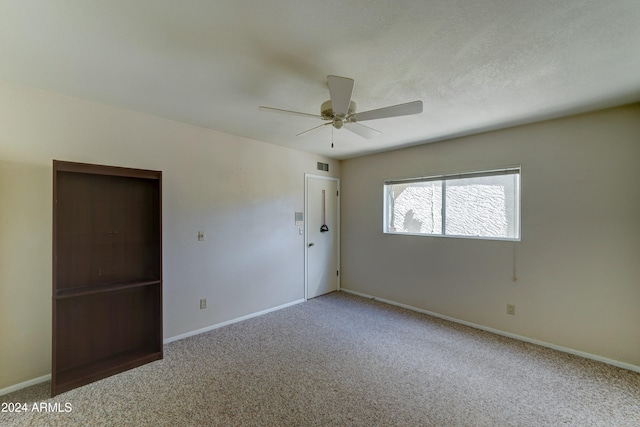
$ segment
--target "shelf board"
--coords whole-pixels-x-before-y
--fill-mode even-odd
[[[91,164],[54,160],[54,171],[58,173],[79,173],[91,175],[103,175],[156,180],[160,180],[162,175],[161,171],[137,169],[121,167],[97,165]]]
[[[162,280],[160,279],[145,279],[147,280],[112,283],[108,284],[100,284],[83,286],[68,288],[58,289],[55,294],[55,298],[56,300],[75,297],[92,295],[109,292],[130,289],[161,284]]]
[[[136,349],[84,365],[63,370],[56,373],[56,377],[54,394],[58,394],[72,389],[125,371],[163,358],[161,346],[160,349],[154,348],[142,348]]]

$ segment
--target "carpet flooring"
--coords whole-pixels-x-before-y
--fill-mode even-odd
[[[640,426],[640,374],[527,343],[514,340],[342,292],[338,292],[166,345],[164,359],[50,398],[47,382],[0,397],[0,402],[26,403],[27,412],[0,412],[0,426],[539,426]]]

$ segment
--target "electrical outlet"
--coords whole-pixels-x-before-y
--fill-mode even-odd
[[[510,315],[515,315],[515,305],[513,304],[507,304],[507,314]]]
[[[206,309],[207,307],[207,301],[204,297],[203,299],[200,299],[200,309]]]

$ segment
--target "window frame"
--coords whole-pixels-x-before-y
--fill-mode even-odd
[[[405,178],[391,179],[384,179],[383,184],[383,234],[429,237],[441,237],[463,239],[507,241],[521,241],[521,203],[522,199],[521,195],[522,187],[521,181],[522,173],[522,169],[521,165],[517,165],[498,169],[476,171]],[[516,175],[515,187],[514,214],[515,223],[513,227],[516,235],[515,237],[478,236],[447,234],[446,229],[446,193],[447,181],[451,181],[461,179],[478,178],[496,176],[502,175]],[[392,206],[391,194],[388,187],[392,185],[429,182],[431,181],[442,181],[441,206],[441,233],[437,234],[429,233],[404,232],[390,231],[389,227],[392,212],[390,210]]]

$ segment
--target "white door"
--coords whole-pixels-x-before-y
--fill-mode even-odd
[[[306,182],[306,298],[312,298],[339,289],[339,184],[337,179],[307,175]]]

